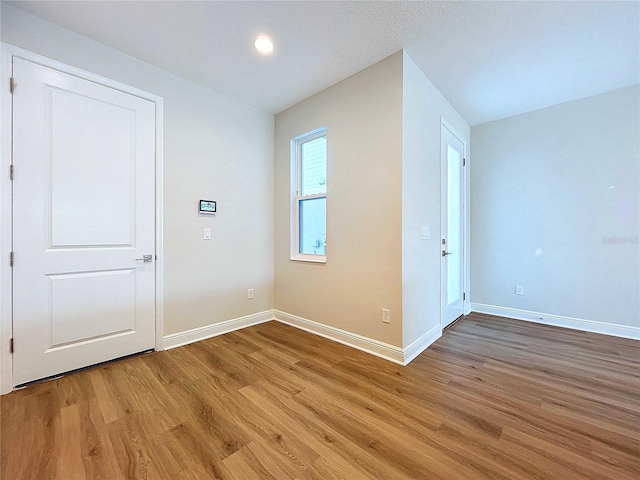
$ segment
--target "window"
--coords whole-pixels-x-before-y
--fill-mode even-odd
[[[291,259],[316,262],[326,262],[326,224],[327,176],[327,145],[326,128],[321,128],[292,139],[291,146],[292,177],[291,182],[292,209],[291,234]]]

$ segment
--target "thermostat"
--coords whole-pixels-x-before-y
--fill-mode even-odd
[[[206,200],[200,200],[199,203],[199,213],[206,214],[215,214],[216,212],[216,201]]]

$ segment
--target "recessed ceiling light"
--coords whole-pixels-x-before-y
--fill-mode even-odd
[[[271,54],[274,50],[274,46],[273,42],[270,37],[266,36],[267,35],[263,35],[256,38],[253,43],[254,47],[261,53],[265,55]]]

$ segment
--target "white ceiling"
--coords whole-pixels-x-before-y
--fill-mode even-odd
[[[622,87],[640,83],[640,2],[586,2],[564,1],[540,2],[435,2],[342,2],[334,1],[312,2],[235,1],[95,2],[24,1],[7,3],[208,87],[275,114],[403,48],[471,126]],[[259,56],[252,47],[252,39],[263,32],[274,37],[276,52],[270,57]]]

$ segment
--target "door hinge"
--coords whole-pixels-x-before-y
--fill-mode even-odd
[[[14,263],[14,252],[12,252],[14,251],[10,252],[10,267],[13,267]]]
[[[10,180],[13,181],[14,177],[14,166],[12,165],[10,165]]]
[[[463,292],[463,301],[466,300],[466,293]]]
[[[17,86],[17,83],[16,83],[14,78],[12,76],[10,79],[10,93],[13,94]]]
[[[463,158],[463,166],[466,166],[466,158]]]
[[[12,337],[10,340],[10,353],[14,353],[14,340]]]

